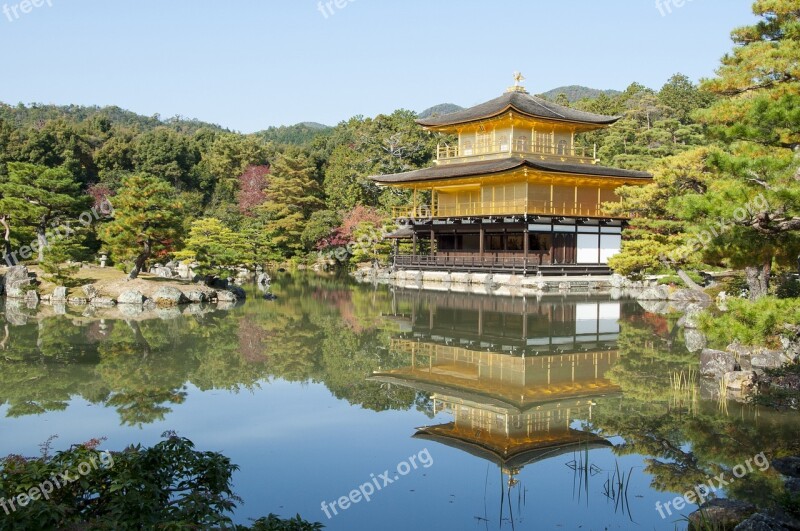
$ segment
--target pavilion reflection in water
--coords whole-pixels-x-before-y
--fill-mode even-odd
[[[392,339],[392,348],[411,356],[411,366],[387,371],[376,371],[370,380],[414,389],[432,398],[434,413],[446,412],[453,418],[452,422],[419,428],[414,437],[434,441],[466,452],[496,464],[509,478],[509,487],[516,484],[516,477],[524,466],[571,452],[611,446],[610,442],[592,433],[571,428],[575,419],[591,419],[592,406],[601,398],[619,394],[619,390],[604,375],[617,361],[621,302],[587,296],[561,296],[529,300],[447,293],[400,292],[395,294],[394,314],[388,317],[399,325],[401,333]]]

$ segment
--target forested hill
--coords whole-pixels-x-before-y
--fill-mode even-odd
[[[583,86],[574,85],[570,86],[559,87],[539,95],[543,98],[554,101],[558,98],[560,94],[564,94],[569,102],[575,102],[587,99],[595,99],[603,95],[610,97],[620,96],[621,92],[614,90],[601,90]]]
[[[418,114],[418,119],[423,119],[428,118],[434,116],[439,116],[453,113],[459,111],[464,108],[456,104],[448,103],[444,103],[442,104],[436,105],[425,110]]]
[[[254,134],[265,141],[280,144],[301,146],[308,145],[317,137],[332,130],[331,127],[315,122],[304,122],[289,126],[272,127]]]
[[[192,134],[201,129],[209,129],[217,131],[229,131],[219,125],[179,116],[163,119],[157,114],[151,117],[144,116],[115,106],[102,107],[73,105],[59,106],[47,104],[33,104],[27,105],[20,104],[13,106],[0,102],[0,118],[21,128],[32,127],[41,127],[44,123],[55,120],[62,119],[70,123],[79,124],[84,122],[95,121],[108,127],[117,125],[128,127],[138,127],[142,132],[165,126],[180,132]]]

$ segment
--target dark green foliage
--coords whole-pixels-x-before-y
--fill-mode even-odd
[[[255,136],[262,139],[266,142],[285,145],[304,146],[308,146],[318,137],[329,133],[331,128],[322,124],[311,122],[306,122],[290,126],[271,127],[266,130],[256,133]]]
[[[282,519],[276,515],[270,514],[267,518],[263,518],[255,521],[251,529],[254,531],[317,531],[325,527],[319,523],[311,523],[304,521],[298,514],[293,518],[286,520]]]
[[[719,315],[710,311],[702,315],[700,322],[702,331],[707,334],[711,343],[723,347],[736,340],[745,345],[780,347],[779,336],[785,331],[783,326],[787,323],[800,323],[800,299],[778,299],[774,297],[764,297],[756,301],[734,298],[729,299],[727,303],[728,311]]]
[[[43,261],[50,241],[54,238],[52,229],[67,224],[79,226],[79,217],[91,204],[90,198],[82,193],[75,176],[65,167],[50,168],[40,165],[13,162],[8,164],[8,177],[0,183],[0,213],[10,218],[12,240],[20,247],[20,260],[27,260],[31,255],[24,249],[35,241],[38,261]]]
[[[44,273],[43,278],[57,285],[70,286],[77,284],[73,277],[81,267],[79,263],[69,263],[75,260],[86,250],[75,239],[65,238],[60,238],[51,241],[45,255],[45,259],[40,265]]]
[[[568,102],[578,102],[576,101],[595,99],[601,97],[613,97],[618,96],[621,92],[614,90],[603,90],[586,87],[585,86],[571,85],[556,88],[542,94],[539,96],[555,102],[559,95],[563,94]]]
[[[792,409],[797,410],[800,406],[800,363],[795,362],[776,369],[766,369],[764,375],[759,378],[757,388],[757,394],[753,399],[753,403],[777,409]],[[796,504],[799,500],[795,496],[793,512],[797,513],[800,506]]]
[[[800,280],[793,278],[786,278],[778,287],[776,291],[776,296],[781,299],[796,298],[800,297]]]
[[[232,492],[232,474],[239,468],[221,453],[196,451],[191,441],[168,432],[163,441],[150,448],[132,446],[120,452],[100,452],[95,449],[102,441],[94,440],[50,456],[45,445],[42,457],[30,459],[12,455],[0,461],[0,498],[7,501],[49,482],[49,494],[13,510],[9,509],[0,522],[0,530],[27,529],[62,529],[67,528],[119,530],[154,529],[250,529],[233,525],[230,514],[240,501]],[[256,524],[255,529],[317,530],[322,527],[303,521],[299,516],[287,522],[271,515]],[[65,470],[74,481],[55,486],[52,478],[60,478]],[[87,473],[79,472],[87,463],[89,468]]]
[[[0,117],[9,121],[20,127],[34,127],[53,120],[62,119],[71,123],[80,124],[96,120],[109,126],[118,126],[135,127],[141,130],[149,130],[164,126],[183,133],[192,134],[199,129],[208,128],[220,131],[225,130],[220,126],[178,116],[163,121],[159,115],[147,117],[113,106],[104,107],[71,105],[61,106],[38,104],[10,106],[0,103]]]

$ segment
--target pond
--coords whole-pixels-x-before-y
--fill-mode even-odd
[[[108,438],[103,447],[118,450],[131,443],[155,444],[168,429],[194,441],[199,449],[223,452],[242,468],[235,476],[235,491],[244,501],[235,514],[240,523],[273,512],[322,522],[331,530],[608,529],[682,529],[693,505],[675,509],[675,497],[711,481],[722,494],[758,502],[774,496],[781,482],[759,457],[799,453],[800,418],[730,402],[697,376],[698,354],[689,352],[674,320],[648,313],[634,301],[603,295],[551,295],[529,298],[394,289],[353,284],[343,279],[281,275],[271,287],[278,300],[264,300],[254,287],[246,304],[227,311],[208,309],[166,313],[163,319],[98,320],[77,311],[66,315],[7,313],[0,334],[0,454],[37,455],[38,446],[54,435],[57,450],[98,436]]]

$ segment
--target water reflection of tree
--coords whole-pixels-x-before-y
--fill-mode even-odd
[[[387,350],[389,333],[379,329],[380,315],[388,305],[387,294],[324,279],[286,280],[276,282],[273,291],[280,296],[276,302],[253,300],[235,310],[181,315],[166,320],[92,320],[76,315],[41,318],[20,326],[10,326],[4,350],[0,350],[0,403],[9,404],[8,415],[19,416],[65,409],[75,396],[116,409],[124,424],[139,425],[164,419],[175,406],[184,402],[189,383],[202,390],[222,389],[230,391],[251,390],[274,377],[297,382],[317,382],[325,384],[336,397],[373,410],[413,407],[415,394],[399,389],[382,390],[378,384],[364,381],[366,376],[380,367],[400,366],[408,362]],[[335,286],[335,297],[329,298],[324,294]]]
[[[647,456],[645,471],[652,476],[652,487],[662,491],[682,493],[724,472],[731,478],[731,469],[763,451],[770,457],[786,455],[800,450],[800,443],[797,439],[798,419],[756,410],[747,405],[729,406],[728,415],[721,411],[716,402],[700,401],[697,391],[698,356],[685,350],[681,337],[666,319],[659,320],[647,315],[632,315],[623,321],[619,341],[620,361],[607,375],[624,393],[618,400],[601,402],[594,410],[590,426],[604,436],[620,436],[625,440],[614,449],[619,454],[641,454]],[[729,487],[729,494],[758,502],[774,501],[778,484],[774,476],[751,474],[744,480],[736,482]]]

